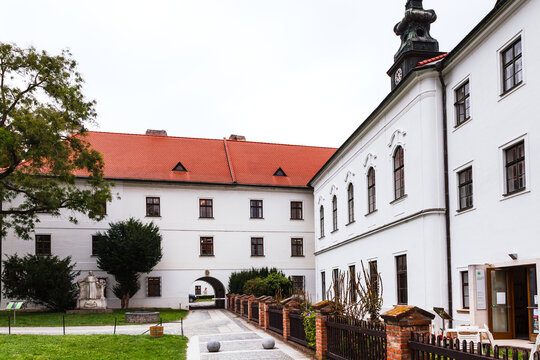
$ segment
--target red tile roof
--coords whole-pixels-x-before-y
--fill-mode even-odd
[[[429,64],[435,62],[444,58],[449,54],[447,53],[445,53],[438,56],[422,61],[417,64],[417,66],[421,66]]]
[[[103,154],[105,162],[105,177],[111,179],[133,179],[163,181],[207,183],[260,185],[295,187],[305,187],[314,175],[334,153],[337,149],[331,148],[263,143],[258,142],[161,136],[100,132],[88,132],[88,139],[93,148]],[[171,171],[180,161],[187,171]],[[288,176],[272,176],[280,166]]]

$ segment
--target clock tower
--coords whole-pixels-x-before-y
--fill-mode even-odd
[[[394,27],[394,31],[401,39],[401,45],[394,57],[394,64],[387,73],[391,78],[391,86],[392,90],[397,86],[408,73],[416,67],[418,63],[424,60],[432,58],[442,54],[439,50],[439,42],[430,36],[430,26],[437,18],[434,10],[423,10],[422,0],[407,0],[405,14],[403,20]]]

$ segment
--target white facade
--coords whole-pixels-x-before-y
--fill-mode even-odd
[[[536,105],[540,87],[540,49],[536,41],[540,33],[538,22],[540,3],[528,0],[510,1],[492,13],[442,63],[447,95],[449,208],[451,244],[451,263],[453,316],[456,324],[488,325],[497,338],[534,338],[538,331],[538,298],[537,293],[540,263],[537,231],[540,178],[540,124],[536,118]],[[407,253],[408,303],[430,310],[435,306],[448,309],[447,268],[443,137],[443,93],[436,66],[428,65],[415,71],[358,129],[314,179],[316,238],[320,236],[319,205],[325,208],[325,237],[316,241],[317,298],[322,299],[321,272],[326,272],[326,289],[332,285],[332,269],[348,270],[348,265],[364,261],[377,260],[384,287],[384,310],[397,303],[396,256]],[[525,187],[516,193],[507,194],[505,150],[524,141]],[[520,40],[522,44],[523,82],[504,93],[502,52]],[[404,147],[406,198],[392,202],[394,194],[392,155],[397,143]],[[459,210],[458,173],[472,166],[473,206],[463,211]],[[470,88],[470,119],[456,127],[456,90],[468,81]],[[377,211],[367,216],[367,170],[371,165],[376,169]],[[354,184],[355,223],[348,225],[347,185]],[[332,233],[332,199],[335,194],[338,200],[338,231]]]
[[[226,291],[229,277],[232,272],[253,267],[276,267],[289,276],[305,276],[306,291],[314,293],[314,277],[313,220],[312,216],[313,200],[312,190],[273,188],[267,187],[170,184],[152,182],[116,181],[112,192],[118,194],[118,198],[107,204],[107,217],[98,223],[79,215],[79,224],[68,223],[67,216],[55,217],[43,214],[34,234],[51,234],[51,253],[60,257],[71,256],[82,276],[91,270],[98,276],[107,277],[105,273],[98,271],[95,257],[91,256],[91,238],[97,231],[106,231],[109,222],[121,221],[132,217],[146,221],[152,221],[159,226],[162,237],[163,258],[150,274],[142,274],[141,279],[141,289],[130,301],[130,307],[161,307],[184,308],[188,306],[188,294],[193,292],[193,283],[202,277],[220,281]],[[4,254],[34,254],[36,242],[21,240],[10,234],[4,242]],[[146,197],[160,197],[161,217],[146,217]],[[147,297],[146,277],[161,277],[161,297]],[[214,256],[200,256],[200,241],[200,237],[214,237]],[[213,200],[213,218],[199,218],[199,202],[200,198]],[[263,200],[263,219],[250,219],[250,203],[252,199]],[[251,237],[262,237],[264,241],[264,256],[251,257]],[[304,210],[304,220],[291,220],[290,201],[302,201]],[[291,257],[291,238],[302,238],[304,242],[304,257]],[[108,303],[110,307],[119,307],[120,301],[108,290]],[[109,283],[114,279],[109,275]],[[218,288],[213,290],[219,295]]]

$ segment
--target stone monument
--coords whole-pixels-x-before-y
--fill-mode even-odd
[[[77,310],[71,312],[82,313],[99,313],[112,312],[112,310],[107,308],[107,301],[105,296],[106,280],[96,278],[91,270],[87,277],[78,281],[77,283],[79,288],[79,297],[77,301]]]

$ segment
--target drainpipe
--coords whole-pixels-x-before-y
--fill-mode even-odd
[[[448,307],[449,315],[453,318],[453,297],[452,274],[451,238],[450,223],[449,188],[449,176],[448,153],[447,116],[447,92],[446,94],[447,87],[444,81],[442,72],[444,67],[443,64],[443,60],[435,65],[438,72],[442,93],[442,109],[443,131],[443,148],[444,178],[445,206],[446,209],[445,214],[446,246],[447,254],[447,273],[448,295]],[[449,320],[449,326],[453,327],[452,320]]]

